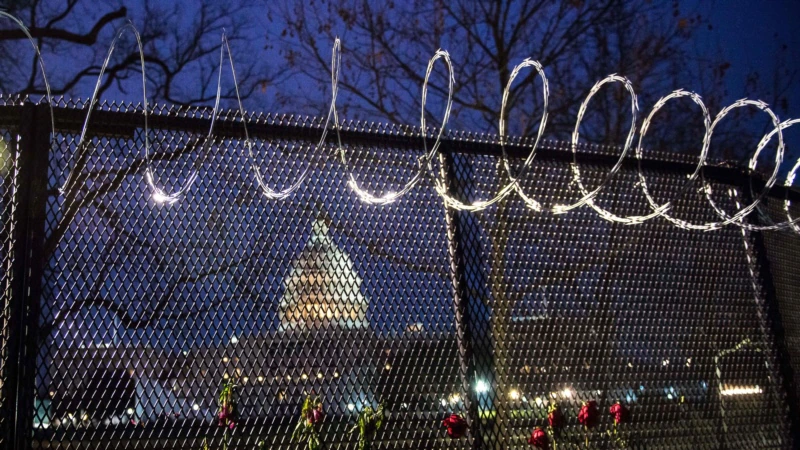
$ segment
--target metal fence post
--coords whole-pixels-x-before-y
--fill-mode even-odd
[[[42,256],[42,249],[44,240],[50,143],[50,131],[49,110],[47,106],[27,103],[22,108],[18,135],[20,143],[17,164],[17,197],[12,219],[15,223],[12,256],[12,281],[9,311],[9,365],[6,394],[11,416],[8,421],[8,442],[13,449],[23,450],[28,448],[33,424],[37,350],[37,329],[41,296],[42,271],[46,262]]]
[[[758,317],[764,343],[767,348],[763,349],[770,371],[770,375],[775,378],[774,385],[783,392],[776,390],[776,396],[785,402],[788,412],[790,445],[794,448],[800,443],[800,401],[797,396],[794,384],[794,374],[786,343],[782,317],[779,309],[778,298],[773,279],[772,270],[768,256],[768,250],[763,236],[764,232],[782,233],[787,231],[750,232],[742,227],[741,232],[745,246],[745,254],[752,277]],[[755,211],[745,218],[746,222],[756,225],[767,225],[759,216],[759,212]],[[751,186],[745,182],[740,188],[745,193],[751,192]],[[752,195],[744,194],[744,201],[748,203],[752,202]]]
[[[481,433],[481,427],[478,403],[474,388],[476,371],[473,348],[471,324],[465,291],[466,283],[464,263],[464,242],[456,211],[444,205],[448,244],[448,252],[450,263],[450,275],[453,287],[453,301],[460,366],[459,369],[462,382],[462,389],[466,395],[464,400],[470,425],[470,432],[473,439],[473,449],[477,450],[485,448]],[[452,155],[448,153],[440,153],[439,157],[441,174],[447,187],[452,191],[455,186],[455,178]]]

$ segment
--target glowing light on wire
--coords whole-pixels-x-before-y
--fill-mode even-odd
[[[518,180],[524,176],[532,163],[539,143],[546,127],[548,115],[549,84],[542,66],[538,61],[526,59],[513,69],[503,93],[499,123],[499,135],[503,166],[508,176],[511,181],[499,190],[497,194],[490,199],[477,201],[470,204],[464,203],[449,195],[445,182],[439,177],[435,177],[435,188],[437,192],[444,200],[447,206],[458,210],[473,211],[480,211],[505,198],[511,191],[516,190],[526,204],[535,211],[541,211],[541,204],[526,195],[519,186]],[[505,148],[506,112],[508,100],[512,84],[522,69],[527,67],[533,67],[542,79],[543,91],[543,110],[536,139],[528,156],[525,160],[519,173],[515,176],[512,172]],[[423,106],[423,118],[424,116],[424,104]]]
[[[558,215],[586,205],[604,219],[612,222],[634,225],[662,216],[680,229],[710,231],[733,225],[753,231],[790,229],[800,234],[800,218],[792,218],[788,190],[783,204],[787,220],[777,223],[756,224],[743,220],[760,206],[763,198],[776,183],[784,160],[785,147],[783,131],[800,121],[796,119],[781,122],[767,104],[759,100],[741,99],[722,109],[712,121],[708,110],[698,94],[679,89],[659,99],[641,124],[635,154],[638,164],[638,183],[651,211],[643,215],[618,216],[597,204],[596,196],[619,171],[637,133],[638,99],[631,82],[622,75],[612,74],[594,84],[580,106],[571,139],[573,158],[571,165],[572,181],[579,190],[580,198],[572,204],[554,204],[550,211]],[[429,60],[422,87],[420,125],[423,153],[418,159],[416,171],[400,189],[388,189],[382,193],[373,193],[361,187],[342,141],[340,124],[336,104],[342,57],[341,42],[337,37],[331,51],[331,97],[327,117],[310,162],[290,186],[282,190],[273,189],[256,163],[252,141],[247,128],[247,118],[240,95],[232,53],[226,35],[222,33],[216,96],[208,132],[203,137],[194,141],[190,150],[199,152],[194,161],[192,170],[177,190],[170,193],[161,188],[151,167],[155,157],[150,146],[149,127],[149,104],[147,98],[145,60],[141,36],[132,23],[127,23],[116,32],[99,72],[76,147],[75,161],[82,161],[89,150],[88,129],[105,73],[118,42],[124,33],[129,32],[135,36],[142,76],[144,163],[144,179],[156,204],[169,205],[184,199],[199,177],[201,166],[215,140],[215,125],[219,111],[223,66],[227,54],[243,128],[245,152],[259,188],[266,198],[282,201],[298,190],[318,164],[330,128],[335,129],[338,154],[347,174],[347,185],[363,203],[379,205],[391,204],[404,196],[426,176],[431,175],[434,157],[438,154],[452,110],[455,80],[454,66],[447,51],[438,49]],[[499,141],[502,165],[509,180],[491,198],[466,203],[452,196],[441,176],[433,176],[434,189],[448,208],[467,211],[480,211],[496,203],[515,191],[526,206],[535,211],[544,211],[542,205],[523,191],[520,182],[528,173],[548,122],[549,86],[544,67],[537,61],[526,59],[513,69],[503,93],[499,121]],[[703,174],[715,128],[732,110],[750,105],[769,115],[773,128],[761,138],[748,163],[748,171],[755,172],[760,154],[777,133],[777,146],[773,170],[760,191],[750,196],[752,200],[742,208],[736,199],[737,211],[731,214],[723,210],[714,199],[712,187]],[[642,168],[644,139],[656,114],[668,101],[688,96],[701,109],[705,131],[697,164],[675,196],[660,204],[652,195]],[[584,185],[577,159],[581,123],[591,100],[604,85],[620,82],[630,95],[631,125],[617,161],[597,186],[590,190]],[[506,150],[506,114],[512,84],[522,70],[531,67],[542,80],[543,108],[536,137],[518,172],[514,174]],[[433,144],[429,146],[425,113],[430,79],[435,63],[441,59],[449,72],[447,98],[440,128],[435,132]],[[720,220],[715,222],[692,223],[675,217],[672,213],[674,202],[687,192],[699,176],[702,183],[701,191]],[[22,30],[35,50],[36,60],[41,69],[50,110],[51,129],[55,130],[51,91],[40,50],[28,30],[18,18],[0,10],[0,17],[9,19]],[[74,166],[59,190],[64,196],[77,187],[81,166]],[[791,169],[784,183],[785,188],[792,188],[800,167],[800,158]],[[487,392],[490,386],[484,381],[477,381],[476,392]],[[737,197],[737,190],[731,190],[730,196]]]
[[[448,51],[438,50],[429,61],[423,84],[422,91],[420,126],[424,151],[418,162],[418,170],[402,188],[396,191],[388,191],[380,195],[370,193],[359,186],[341,140],[338,116],[334,104],[332,109],[342,163],[348,172],[348,185],[364,203],[382,205],[393,203],[412,189],[426,175],[426,168],[430,167],[431,162],[438,149],[449,118],[452,107],[452,100],[454,89],[454,72]],[[448,70],[448,96],[442,121],[433,145],[428,149],[426,136],[427,132],[425,114],[425,107],[427,102],[428,84],[435,62],[440,59],[444,62]],[[335,87],[338,82],[338,76],[341,56],[339,39],[337,38],[334,45],[332,71],[332,83]]]

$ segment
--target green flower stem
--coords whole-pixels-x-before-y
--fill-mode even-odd
[[[553,450],[557,450],[557,446],[556,431],[555,429],[551,427],[547,427],[548,434],[553,444]]]

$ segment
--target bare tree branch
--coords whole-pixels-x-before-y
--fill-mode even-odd
[[[61,14],[51,19],[46,27],[30,27],[29,31],[32,37],[36,39],[51,39],[88,46],[96,44],[98,36],[103,28],[118,19],[125,18],[127,14],[127,10],[124,6],[113,12],[107,13],[99,19],[88,33],[82,34],[75,33],[68,30],[52,27],[53,24],[61,20],[72,11],[71,6]],[[22,30],[16,29],[9,29],[7,30],[0,30],[0,41],[5,40],[24,40],[29,39]]]

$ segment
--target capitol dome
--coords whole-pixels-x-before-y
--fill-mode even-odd
[[[284,292],[279,305],[279,317],[281,330],[325,328],[360,329],[370,327],[367,318],[368,300],[360,291],[362,280],[357,273],[350,257],[335,244],[329,235],[329,226],[323,218],[318,217],[312,227],[312,235],[302,252],[293,263],[290,271],[284,282]]]

